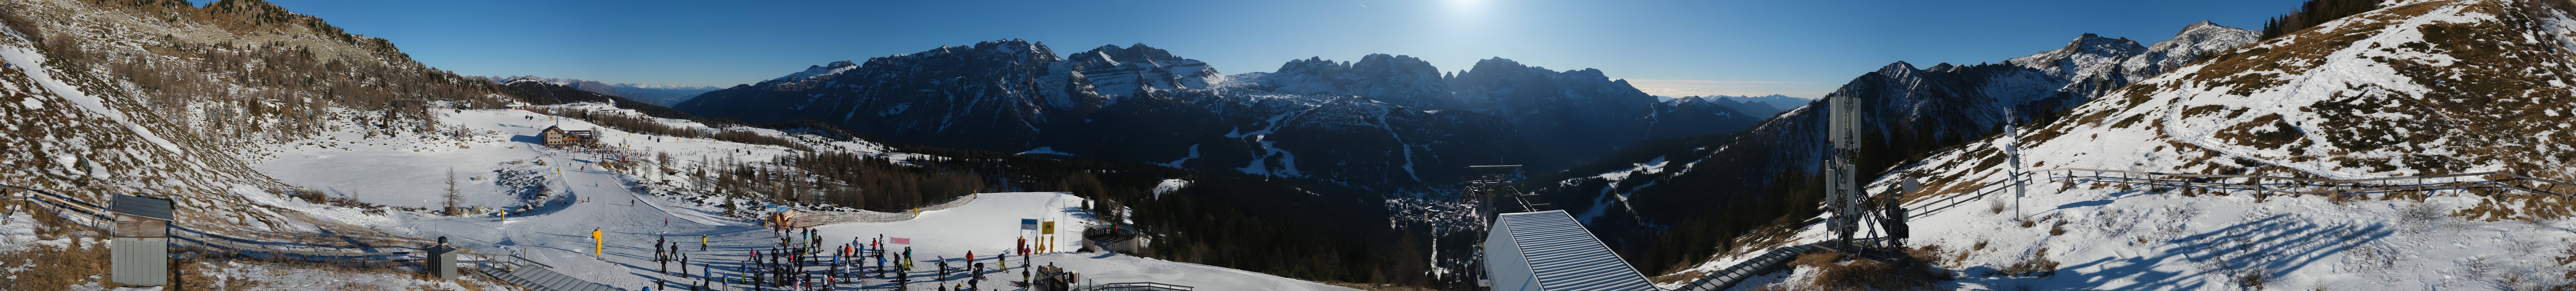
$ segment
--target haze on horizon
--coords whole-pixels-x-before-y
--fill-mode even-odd
[[[2145,42],[2163,41],[2185,25],[2202,20],[2256,30],[2264,19],[2296,7],[2298,0],[2070,1],[1705,1],[1541,1],[1473,0],[1401,1],[1345,0],[1248,2],[1172,1],[825,2],[409,1],[272,0],[295,12],[318,16],[353,33],[389,39],[422,63],[463,74],[497,76],[531,75],[621,83],[729,86],[774,78],[824,63],[919,52],[940,46],[1016,38],[1046,43],[1061,55],[1104,45],[1144,44],[1209,63],[1225,74],[1275,71],[1283,61],[1313,57],[1349,61],[1374,52],[1419,57],[1446,71],[1464,70],[1480,59],[1500,57],[1555,70],[1598,69],[1658,96],[1780,94],[1813,99],[1860,74],[1900,60],[1915,64],[1994,62],[2059,47],[2084,32]]]

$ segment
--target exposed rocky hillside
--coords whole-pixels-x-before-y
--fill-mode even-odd
[[[446,127],[423,117],[422,106],[496,106],[507,98],[493,93],[488,85],[416,63],[384,40],[348,34],[316,18],[291,13],[262,1],[219,1],[199,7],[183,1],[13,1],[0,4],[9,26],[0,46],[8,65],[0,70],[6,101],[8,139],[0,141],[15,154],[0,156],[0,162],[29,170],[0,173],[0,183],[42,189],[98,202],[113,194],[140,194],[170,197],[182,204],[177,225],[212,231],[367,234],[370,230],[340,228],[330,219],[312,219],[312,215],[338,216],[357,212],[310,212],[314,205],[290,199],[302,191],[249,168],[244,161],[269,157],[263,146],[309,138],[326,131],[366,127],[381,131],[439,135]]]
[[[1632,255],[1643,269],[1668,268],[1696,262],[1693,258],[1706,257],[1709,244],[1768,225],[1776,218],[1809,215],[1818,196],[1813,176],[1822,161],[1823,112],[1813,107],[1802,107],[1783,113],[1732,137],[1687,141],[1615,155],[1626,160],[1605,160],[1548,180],[1556,182],[1540,191],[1560,207],[1580,213],[1608,241]],[[1925,69],[1900,61],[1854,79],[1837,92],[1863,98],[1864,141],[1863,168],[1887,168],[1913,157],[1994,135],[2007,120],[2054,120],[2065,108],[2091,100],[2128,83],[2154,74],[2130,69],[2129,63],[2159,64],[2188,63],[2192,58],[2257,41],[2247,30],[2201,23],[2189,25],[2174,39],[2143,47],[2131,40],[2083,34],[2064,47],[1994,64],[1963,65],[1939,64]]]
[[[1916,207],[1930,208],[2007,181],[2003,144],[2018,145],[2026,169],[2077,168],[2192,174],[2258,175],[2344,179],[2498,171],[2561,181],[2569,180],[2576,149],[2558,141],[2570,139],[2571,90],[2576,30],[2564,1],[2457,0],[2453,1],[2389,1],[2376,10],[2334,20],[2252,45],[2213,51],[2071,109],[2057,120],[2023,126],[2020,140],[1988,136],[1898,164],[1871,187],[1881,189],[1903,178],[1923,178],[1929,190],[1909,196]],[[2567,189],[2499,174],[2441,179],[2372,182],[2410,187],[2382,188],[2268,181],[2269,191],[2207,187],[2174,187],[2179,182],[2246,183],[2241,179],[2174,180],[2141,186],[2112,179],[2036,179],[2020,211],[2039,224],[2009,224],[2008,195],[1919,215],[1914,234],[1918,245],[1938,245],[1936,265],[1968,273],[1954,288],[2102,288],[2143,287],[2395,290],[2440,289],[2548,290],[2569,288],[2567,217],[2573,215],[2565,197],[2540,193]],[[2066,262],[2053,276],[1977,274],[1974,270],[2000,270],[2037,261]],[[1812,228],[1787,238],[1809,242],[1823,235]],[[1810,272],[1781,278],[1782,287],[1798,286]],[[2093,172],[2041,172],[2035,176],[2093,176]],[[2276,191],[2324,191],[2328,194],[2281,195]],[[2489,181],[2539,190],[2514,190]]]

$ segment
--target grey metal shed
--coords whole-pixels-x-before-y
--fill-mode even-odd
[[[172,199],[165,198],[119,194],[112,198],[109,211],[116,214],[112,239],[110,243],[112,282],[128,285],[155,286],[166,285],[168,276],[167,249],[168,245],[167,224],[175,218]]]
[[[1500,214],[1483,244],[1486,270],[1494,291],[1585,291],[1606,290],[1629,291],[1659,291],[1647,279],[1595,237],[1575,219],[1562,210]]]

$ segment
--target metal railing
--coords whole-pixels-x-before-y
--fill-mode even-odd
[[[843,212],[839,211],[823,211],[803,212],[799,213],[789,220],[790,227],[806,227],[845,223],[866,223],[907,221],[919,216],[920,213],[960,207],[973,201],[979,195],[968,195],[958,197],[942,203],[918,208],[899,213],[891,213],[868,211]]]
[[[1152,282],[1127,282],[1125,283],[1109,283],[1096,285],[1088,288],[1079,289],[1082,291],[1193,291],[1196,287]]]
[[[282,249],[269,247],[276,242],[265,242],[209,233],[199,230],[177,225],[168,225],[171,243],[200,249],[261,258],[336,263],[375,263],[421,261],[425,259],[420,252],[405,251],[389,252],[349,252]],[[21,197],[14,195],[0,195],[12,200],[28,201],[42,209],[83,219],[68,219],[72,224],[103,231],[114,229],[107,221],[113,221],[104,208],[75,198],[45,191],[9,185],[0,185],[0,188],[22,191],[34,194]],[[298,243],[286,243],[300,246],[323,247]]]

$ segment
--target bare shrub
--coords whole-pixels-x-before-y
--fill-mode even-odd
[[[2054,236],[2055,235],[2063,235],[2065,231],[2063,226],[2069,223],[2065,220],[2058,220],[2053,223],[2049,233]]]
[[[2108,238],[2118,238],[2126,236],[2138,229],[2138,223],[2146,218],[2148,211],[2138,211],[2134,213],[2124,210],[2105,210],[2095,214],[2091,220],[2090,226]]]
[[[1918,261],[1929,262],[1936,262],[1941,261],[1942,257],[1948,253],[1942,245],[1933,244],[1931,245],[1925,245],[1905,250],[1908,255]]]
[[[2274,274],[2267,270],[2256,269],[2238,272],[2230,277],[2235,284],[2241,288],[2253,290],[2263,290],[2267,288],[2279,286],[2286,281],[2279,275]]]
[[[2162,211],[2165,216],[2170,219],[2179,221],[2186,220],[2190,220],[2206,213],[2206,210],[2194,206],[2186,205],[2163,208]]]
[[[2443,227],[2449,219],[2447,212],[2441,207],[2425,203],[2412,203],[2397,209],[2397,218],[2400,223],[2402,231],[2411,234],[2420,233]]]
[[[2508,239],[2505,243],[2508,250],[2517,255],[2531,255],[2547,245],[2545,242],[2513,239]]]
[[[2040,248],[2017,261],[1997,269],[1991,275],[2047,277],[2053,276],[2060,263],[2046,258],[2047,248]]]
[[[2007,204],[2001,199],[1990,199],[1987,211],[1990,214],[1999,214],[2007,209]]]
[[[2544,274],[2526,274],[2518,272],[2505,272],[2498,277],[2498,288],[2509,291],[2543,291],[2576,290],[2576,282],[2570,282],[2565,278],[2557,276],[2551,276]]]
[[[2468,259],[2462,263],[2462,266],[2470,277],[2475,278],[2481,278],[2490,277],[2503,268],[2503,262],[2492,257],[2480,256],[2476,256]]]

